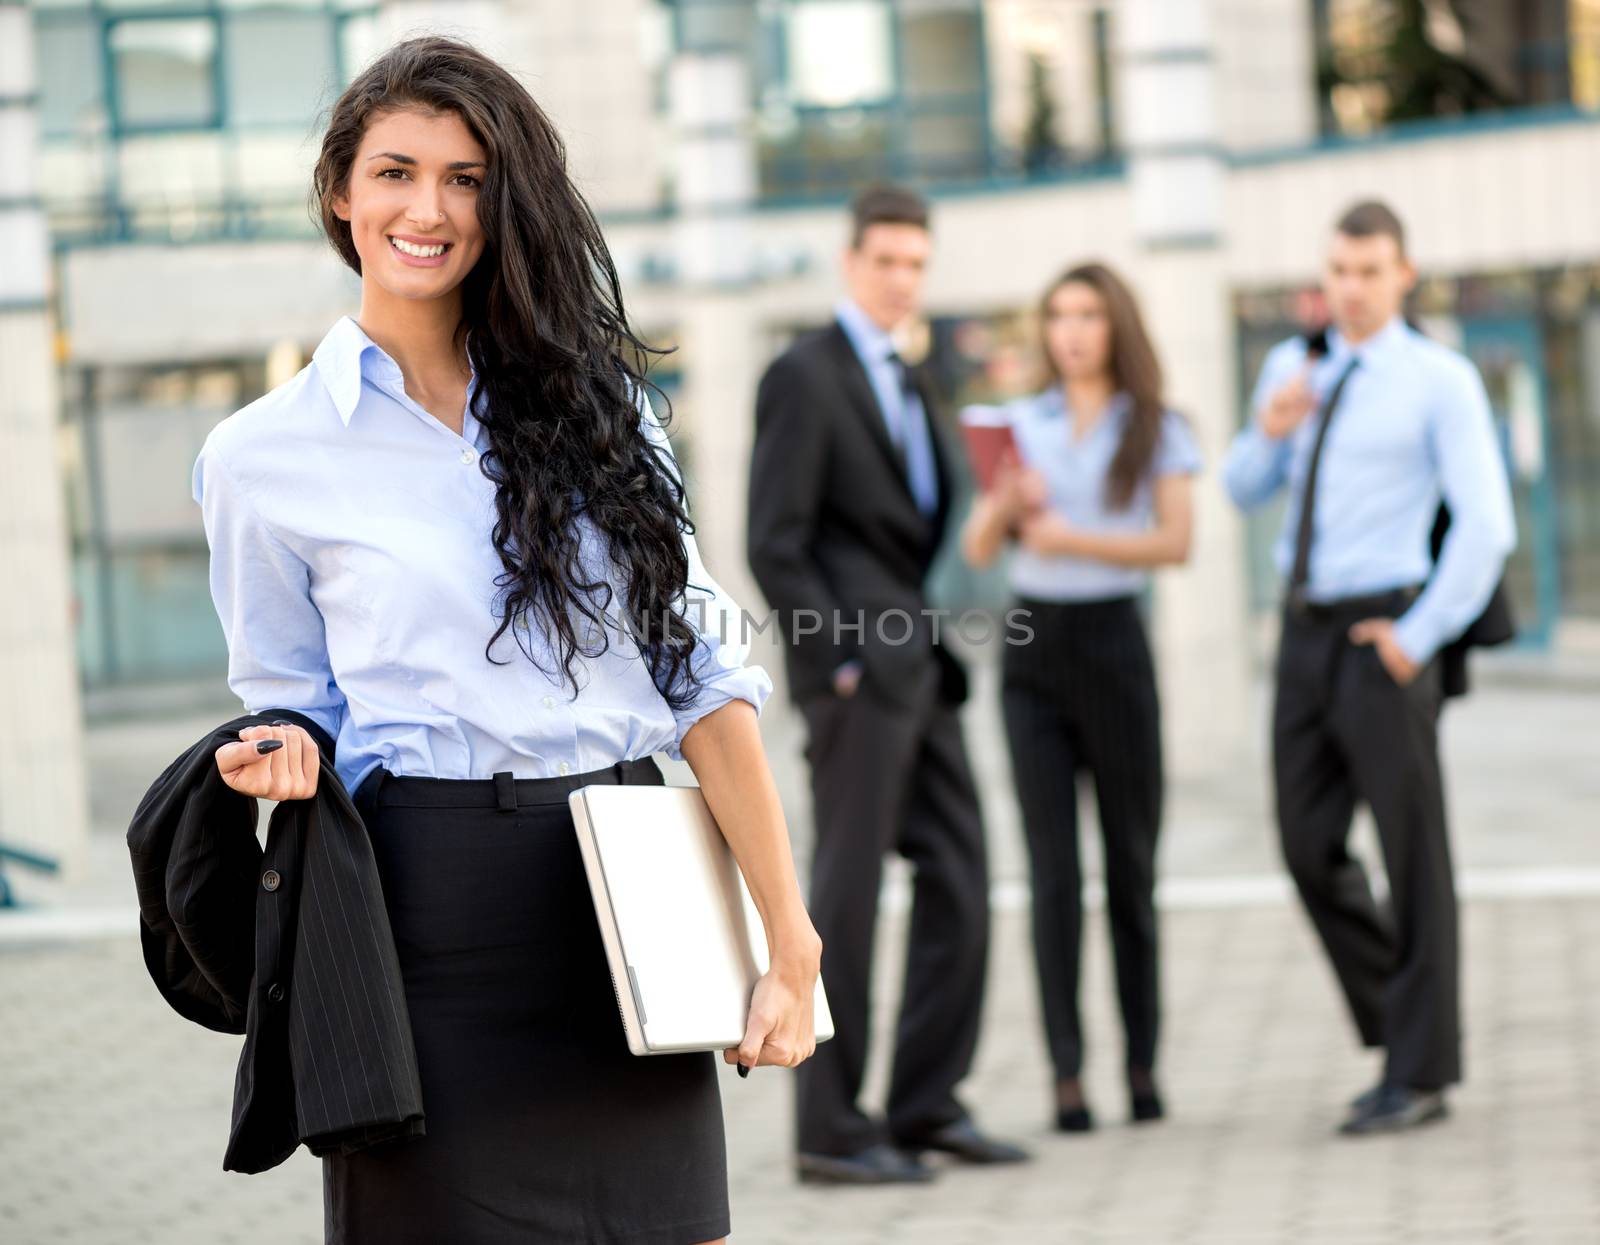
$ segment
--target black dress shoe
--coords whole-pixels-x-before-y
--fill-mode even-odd
[[[930,1150],[946,1153],[963,1162],[978,1165],[1008,1164],[1028,1161],[1031,1157],[1030,1153],[1018,1146],[991,1138],[983,1134],[970,1119],[964,1119],[930,1133],[911,1138],[899,1139],[899,1146],[914,1153]]]
[[[1095,1127],[1092,1113],[1086,1105],[1072,1108],[1057,1107],[1056,1120],[1056,1129],[1061,1132],[1074,1133],[1087,1133]]]
[[[1384,1088],[1383,1081],[1360,1094],[1349,1103],[1348,1109],[1352,1116],[1369,1110]]]
[[[936,1172],[915,1156],[887,1143],[879,1143],[854,1155],[836,1156],[801,1152],[797,1157],[797,1173],[800,1183],[846,1185],[877,1185],[899,1183],[927,1183],[935,1178]]]
[[[1394,1085],[1384,1085],[1358,1100],[1359,1104],[1340,1128],[1341,1134],[1354,1136],[1393,1132],[1417,1127],[1443,1118],[1449,1113],[1442,1091],[1422,1091]]]
[[[1164,1103],[1158,1092],[1153,1090],[1146,1092],[1138,1092],[1130,1094],[1130,1112],[1132,1123],[1144,1123],[1159,1121],[1165,1117]]]

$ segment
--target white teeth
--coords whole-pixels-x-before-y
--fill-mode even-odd
[[[390,237],[391,244],[397,249],[408,255],[421,258],[436,257],[442,254],[446,248],[442,244],[426,246],[421,246],[413,244],[398,238]]]

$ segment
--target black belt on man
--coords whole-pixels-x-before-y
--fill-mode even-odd
[[[1324,601],[1311,600],[1303,591],[1289,593],[1285,602],[1285,611],[1299,621],[1324,621],[1356,617],[1381,616],[1403,609],[1418,597],[1422,590],[1422,585],[1408,585],[1376,593],[1345,597]]]

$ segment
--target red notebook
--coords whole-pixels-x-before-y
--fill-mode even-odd
[[[1011,426],[1002,407],[976,405],[963,408],[958,416],[974,473],[981,489],[987,491],[991,489],[1000,463],[1008,459],[1015,465],[1020,459]]]

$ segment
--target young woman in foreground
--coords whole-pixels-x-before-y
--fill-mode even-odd
[[[1029,610],[1033,639],[1005,648],[1002,681],[1004,718],[1030,855],[1034,941],[1048,1043],[1056,1076],[1056,1125],[1064,1131],[1088,1131],[1094,1120],[1080,1083],[1084,1047],[1077,1002],[1082,918],[1076,777],[1086,769],[1094,779],[1104,848],[1107,905],[1126,1042],[1125,1063],[1132,1119],[1147,1122],[1165,1113],[1154,1078],[1159,1012],[1155,856],[1163,793],[1157,683],[1137,603],[1151,568],[1187,561],[1191,522],[1190,477],[1201,463],[1186,421],[1163,407],[1159,366],[1132,294],[1110,269],[1091,263],[1067,271],[1047,292],[1042,308],[1045,355],[1053,384],[1008,408],[1021,463],[1002,470],[993,489],[979,498],[962,534],[965,555],[974,565],[987,565],[1009,539],[1019,545],[1008,566],[1016,606]]]
[[[427,37],[396,45],[357,78],[335,105],[315,173],[315,200],[332,246],[361,277],[360,316],[337,321],[304,371],[213,430],[194,475],[212,550],[212,591],[230,643],[230,684],[251,711],[291,707],[322,723],[337,741],[336,766],[370,830],[397,946],[422,1082],[427,1134],[323,1160],[328,1241],[473,1245],[533,1241],[683,1245],[719,1241],[729,1230],[724,1131],[711,1055],[632,1057],[627,1050],[565,797],[586,782],[661,783],[654,751],[687,759],[748,880],[772,943],[772,968],[755,989],[746,1039],[725,1061],[793,1066],[811,1054],[819,942],[800,900],[783,818],[756,724],[771,683],[735,644],[738,610],[700,566],[673,457],[645,398],[615,273],[597,224],[569,179],[557,132],[515,78],[473,48]],[[229,786],[273,799],[311,795],[319,768],[312,738],[296,726],[253,728],[217,755]],[[284,745],[259,757],[252,742],[268,737]]]

